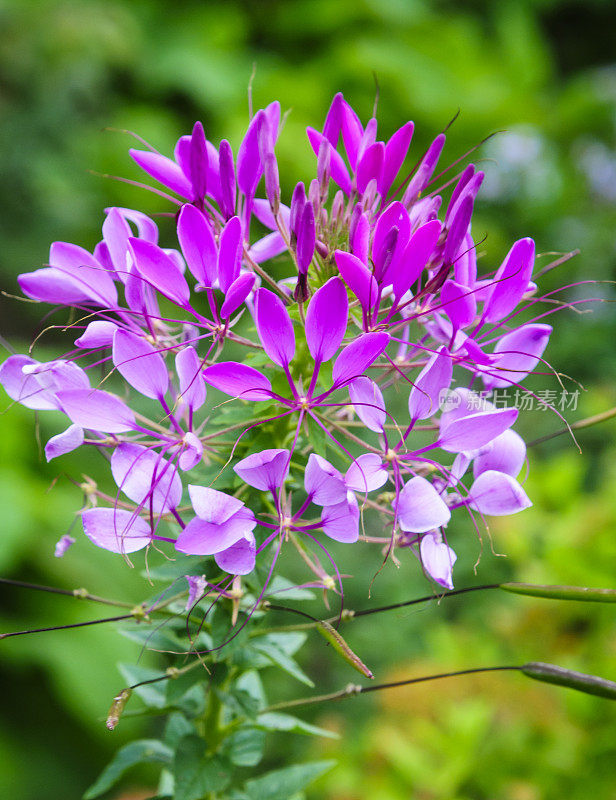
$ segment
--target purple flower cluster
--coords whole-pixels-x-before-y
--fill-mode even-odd
[[[406,548],[418,557],[425,572],[441,586],[451,588],[455,554],[445,534],[453,509],[464,508],[478,525],[486,516],[511,515],[531,505],[517,478],[526,460],[525,442],[512,430],[518,410],[493,406],[479,391],[519,385],[540,363],[552,329],[541,321],[551,310],[522,323],[523,311],[536,303],[534,242],[527,238],[515,242],[500,266],[479,276],[471,219],[483,174],[471,164],[443,184],[454,187],[444,207],[439,181],[451,167],[435,175],[446,136],[439,134],[407,176],[401,178],[413,134],[413,122],[406,123],[386,141],[378,140],[375,118],[365,125],[340,93],[333,100],[321,131],[306,130],[316,157],[316,177],[293,188],[289,205],[282,203],[275,148],[280,128],[280,105],[275,102],[253,115],[236,155],[225,139],[216,148],[198,122],[190,135],[179,138],[172,159],[152,149],[129,151],[134,161],[164,189],[152,189],[173,206],[177,241],[162,247],[157,224],[139,210],[107,208],[100,242],[91,253],[75,244],[53,243],[47,266],[19,276],[21,291],[32,300],[73,309],[74,346],[60,358],[42,364],[28,355],[12,355],[0,366],[0,381],[10,397],[30,409],[61,411],[69,425],[45,444],[48,461],[83,446],[97,448],[108,460],[117,492],[107,496],[91,485],[81,514],[85,535],[97,546],[126,555],[148,546],[213,557],[219,569],[231,576],[251,573],[260,554],[306,538],[327,552],[321,535],[338,542],[378,542],[393,559]],[[386,536],[364,534],[364,515],[378,521]],[[327,585],[316,557],[312,566]]]

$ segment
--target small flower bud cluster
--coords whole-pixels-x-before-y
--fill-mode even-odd
[[[72,310],[73,344],[59,358],[43,363],[27,355],[12,355],[0,366],[0,381],[10,398],[31,409],[61,411],[68,426],[45,444],[48,461],[81,447],[97,448],[107,458],[117,493],[105,496],[92,484],[81,516],[85,535],[97,546],[125,555],[150,547],[211,557],[227,577],[251,573],[258,558],[275,558],[283,546],[306,544],[330,557],[326,541],[380,543],[388,557],[413,552],[429,577],[450,589],[456,556],[447,532],[453,510],[470,514],[479,530],[486,517],[518,513],[531,503],[517,478],[526,460],[526,445],[513,429],[518,410],[490,404],[484,390],[518,386],[540,363],[552,329],[542,320],[551,310],[526,323],[520,312],[536,304],[535,243],[528,237],[515,242],[501,264],[479,271],[471,214],[484,175],[471,164],[442,183],[454,186],[445,205],[435,174],[446,136],[439,134],[407,176],[403,170],[413,135],[413,122],[406,123],[386,141],[379,140],[375,118],[364,124],[340,93],[333,100],[322,129],[306,129],[316,160],[316,177],[293,188],[288,206],[283,202],[275,150],[281,124],[277,101],[253,115],[236,155],[227,141],[209,142],[200,123],[178,141],[172,158],[153,150],[130,150],[131,158],[163,189],[154,189],[175,212],[176,238],[160,243],[158,225],[142,212],[124,208],[106,209],[101,240],[92,253],[75,244],[53,243],[47,266],[18,276],[26,297]],[[332,586],[331,578],[314,555],[304,557],[324,589]],[[199,595],[222,579],[200,577]],[[369,536],[370,516],[385,535]]]

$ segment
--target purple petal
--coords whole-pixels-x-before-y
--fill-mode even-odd
[[[158,351],[143,338],[123,329],[117,329],[114,335],[112,357],[114,365],[127,382],[140,393],[147,397],[154,399],[161,399],[167,390],[169,382],[169,375],[163,359]]]
[[[261,125],[267,124],[267,118],[264,110],[259,110],[252,119],[239,149],[237,159],[237,182],[242,192],[248,197],[253,197],[261,176],[263,168],[259,151],[259,133]]]
[[[361,210],[361,205],[357,204],[354,211],[352,219],[350,235],[351,253],[361,261],[364,266],[367,264],[369,252],[370,230],[370,225],[366,216]],[[336,251],[336,253],[342,253],[345,251]]]
[[[347,489],[363,493],[376,490],[385,484],[389,477],[386,469],[384,469],[382,459],[376,454],[370,453],[359,456],[351,465],[347,471],[345,477],[345,482]]]
[[[111,470],[115,481],[119,489],[134,502],[155,513],[167,513],[181,503],[182,491],[182,484],[176,467],[156,452],[139,445],[131,443],[124,443],[115,448],[111,461]]]
[[[226,550],[240,540],[250,535],[257,522],[249,509],[243,508],[228,520],[222,524],[211,523],[197,517],[190,521],[180,533],[176,542],[176,550],[189,554],[202,555],[213,555]]]
[[[187,432],[183,438],[184,447],[179,457],[178,462],[179,467],[184,471],[192,470],[201,460],[203,453],[203,445],[198,437],[191,432]]]
[[[51,245],[49,259],[49,266],[65,273],[95,302],[104,306],[113,307],[117,306],[117,292],[113,279],[97,260],[85,249],[73,244],[62,242],[56,242]]]
[[[65,431],[50,438],[45,446],[45,454],[47,462],[57,457],[73,451],[82,445],[84,440],[84,434],[82,428],[72,423]]]
[[[251,273],[245,272],[238,277],[228,288],[220,313],[222,319],[227,319],[239,308],[249,295],[255,283],[255,275]]]
[[[290,459],[290,452],[285,449],[268,449],[250,455],[235,465],[234,470],[245,483],[262,491],[271,491],[282,486],[288,474]]]
[[[217,276],[217,249],[214,235],[208,222],[203,214],[193,205],[188,204],[183,206],[178,218],[177,227],[178,239],[187,265],[193,275],[196,279],[199,286],[210,287],[214,284]]]
[[[323,129],[323,136],[331,143],[334,148],[337,146],[341,130],[342,122],[343,96],[339,91],[334,97],[331,104],[325,119]]]
[[[84,533],[97,546],[116,553],[128,554],[139,550],[147,546],[151,540],[150,526],[146,520],[136,516],[131,511],[109,508],[93,508],[82,512],[82,518]]]
[[[258,264],[260,264],[288,250],[287,245],[281,234],[275,231],[258,240],[253,243],[248,252],[250,258]]]
[[[306,491],[313,503],[323,506],[334,505],[344,501],[347,495],[347,491],[342,474],[325,459],[317,454],[311,453],[305,471],[304,482]]]
[[[489,470],[480,474],[474,482],[469,492],[470,506],[482,514],[490,516],[502,516],[516,513],[532,506],[531,501],[517,481],[510,475],[492,470]]]
[[[185,278],[169,256],[164,253],[157,245],[132,237],[129,241],[135,260],[135,265],[138,272],[145,280],[149,284],[170,300],[180,306],[185,307],[189,306],[190,290]]]
[[[349,384],[349,391],[351,402],[353,403],[355,412],[368,429],[379,433],[383,431],[386,419],[385,407],[383,397],[380,389],[376,383],[367,377],[361,377]]]
[[[344,543],[353,543],[357,541],[359,537],[359,510],[356,499],[352,493],[346,499],[341,502],[334,505],[328,505],[323,509],[321,521],[323,532],[330,538],[336,541]]]
[[[320,363],[330,360],[339,348],[346,332],[348,316],[348,301],[346,289],[341,279],[336,276],[328,280],[313,296],[309,304],[306,316],[305,333],[309,350],[315,362]]]
[[[202,373],[202,362],[193,346],[189,345],[178,352],[175,359],[175,366],[179,381],[179,399],[193,411],[198,410],[206,401],[206,388]]]
[[[232,148],[227,140],[222,140],[219,149],[219,171],[221,191],[221,210],[226,218],[233,216],[235,212],[236,192],[236,186],[235,173]]]
[[[543,324],[527,324],[503,336],[498,342],[494,350],[494,355],[501,354],[490,369],[490,374],[483,374],[484,384],[489,388],[501,388],[520,383],[537,365],[548,343],[552,330],[551,326]]]
[[[412,236],[397,266],[396,272],[391,275],[395,297],[399,299],[405,294],[420,276],[436,247],[441,231],[441,223],[437,220],[432,220],[421,226]]]
[[[533,239],[525,238],[515,242],[496,273],[492,282],[492,288],[484,307],[484,318],[486,322],[495,323],[500,322],[512,311],[516,308],[526,291],[533,271],[535,252],[535,245]]]
[[[385,147],[383,142],[376,142],[367,148],[357,165],[356,174],[356,182],[358,193],[363,194],[371,180],[376,179],[377,185],[381,183],[381,179],[385,154]]]
[[[203,373],[206,383],[231,396],[240,398],[245,400],[262,401],[271,399],[272,395],[271,383],[263,374],[250,366],[235,362],[219,362],[207,368]]]
[[[342,133],[344,145],[350,163],[353,170],[355,170],[360,147],[364,134],[364,130],[359,118],[348,102],[343,100],[341,117],[342,125]]]
[[[115,396],[100,390],[84,389],[66,390],[58,392],[56,396],[62,411],[76,424],[83,428],[108,433],[120,433],[135,429],[135,418],[128,406]]]
[[[475,478],[485,471],[492,470],[508,474],[515,478],[521,470],[526,458],[526,446],[523,439],[514,431],[509,429],[493,440],[489,449],[476,457],[473,462],[473,471]]]
[[[442,418],[440,436],[438,446],[447,451],[454,453],[479,449],[493,440],[500,435],[514,423],[518,415],[517,408],[505,408],[482,413],[477,413],[454,420],[443,428]]]
[[[69,548],[74,544],[76,540],[69,535],[62,535],[58,541],[55,546],[54,556],[57,558],[63,557]]]
[[[436,138],[429,147],[421,163],[417,169],[406,190],[403,199],[403,203],[408,206],[411,203],[415,202],[430,180],[431,178],[445,143],[446,137],[442,132]]]
[[[455,257],[468,233],[473,210],[473,199],[470,195],[465,195],[458,204],[450,222],[443,254],[443,263],[450,265],[454,263]]]
[[[155,222],[143,212],[136,210],[120,207],[115,207],[115,210],[119,212],[127,221],[131,222],[136,226],[138,233],[138,237],[156,244],[158,243],[158,228]],[[109,213],[112,209],[107,207],[104,213]]]
[[[313,206],[311,202],[306,202],[297,225],[297,257],[298,269],[300,273],[306,273],[314,255],[316,240],[316,233],[314,211]]]
[[[407,155],[413,134],[414,128],[414,123],[409,121],[394,133],[385,146],[385,155],[381,183],[379,187],[379,191],[382,197],[386,196],[400,169]]]
[[[27,297],[54,305],[83,305],[92,303],[91,295],[67,273],[55,268],[43,268],[27,273],[23,273],[18,276],[18,283],[21,290]]]
[[[249,573],[254,569],[256,558],[256,544],[254,536],[251,532],[247,534],[225,550],[215,554],[215,560],[220,569],[234,575],[244,575]]]
[[[453,590],[452,571],[457,558],[455,553],[443,540],[440,532],[431,532],[422,537],[420,544],[420,554],[422,565],[428,575],[439,584],[444,587]]]
[[[256,291],[255,314],[255,319],[258,335],[266,353],[272,361],[280,366],[286,367],[293,358],[295,353],[295,339],[292,322],[282,301],[272,292],[267,289],[261,288]]]
[[[377,282],[368,268],[355,256],[347,252],[338,250],[335,254],[335,261],[341,276],[360,302],[365,312],[370,314],[374,308],[379,296],[379,290]]]
[[[95,349],[107,347],[111,347],[113,341],[113,337],[118,327],[115,323],[109,321],[99,320],[95,320],[88,324],[80,337],[75,340],[75,345],[80,348],[85,349]]]
[[[219,242],[218,263],[217,267],[220,286],[221,290],[226,293],[231,285],[239,276],[240,272],[243,249],[243,241],[242,226],[239,217],[235,216],[230,219],[225,226],[221,234]]]
[[[244,503],[236,498],[223,492],[208,487],[189,485],[188,489],[193,507],[198,517],[204,521],[212,524],[221,525],[228,521],[244,507]]]
[[[456,282],[470,289],[475,287],[477,276],[477,265],[475,244],[470,233],[467,233],[456,256],[454,264],[454,276]],[[474,293],[474,297],[478,300],[476,293]]]
[[[114,269],[121,281],[125,284],[127,277],[128,269],[127,260],[127,256],[129,248],[129,240],[133,235],[130,227],[124,216],[120,213],[119,208],[110,208],[102,227],[102,231],[105,244]]]
[[[425,419],[437,413],[442,395],[449,387],[452,379],[453,369],[452,359],[446,348],[442,347],[439,351],[431,356],[428,362],[419,374],[409,395],[409,414],[413,422],[419,419]]]
[[[195,199],[203,200],[206,194],[207,186],[208,160],[207,143],[202,123],[198,121],[194,124],[191,138],[189,155],[189,173],[191,180]]]
[[[334,363],[332,374],[334,386],[340,386],[361,376],[380,355],[385,351],[390,339],[389,334],[382,332],[366,333],[345,347]]]
[[[447,524],[451,516],[451,512],[442,498],[431,483],[423,477],[414,477],[406,484],[399,495],[397,510],[400,529],[415,533],[423,533]]]
[[[465,328],[472,323],[475,318],[477,309],[477,302],[474,293],[466,286],[459,284],[452,280],[447,280],[442,287],[440,297],[440,305],[451,321],[455,329]]]
[[[398,274],[400,267],[399,263],[403,256],[411,234],[411,226],[408,213],[400,202],[396,201],[389,205],[380,216],[375,228],[372,246],[372,254],[375,267],[374,273],[378,282],[385,286],[390,284],[394,276]]]
[[[185,575],[189,588],[189,594],[185,608],[187,612],[204,596],[207,585],[207,580],[205,576],[195,576]]]
[[[146,172],[156,180],[190,202],[194,199],[194,195],[191,183],[182,170],[173,160],[155,152],[130,149],[129,154],[134,161]]]
[[[347,168],[341,155],[329,144],[329,153],[331,177],[338,186],[348,195],[352,193],[352,185]],[[323,134],[308,126],[307,131],[308,138],[315,155],[318,155],[323,138]]]
[[[47,410],[59,408],[56,393],[60,389],[89,388],[89,382],[85,372],[71,362],[55,361],[43,364],[27,356],[18,354],[10,356],[0,367],[0,383],[11,398],[27,408],[38,410]]]

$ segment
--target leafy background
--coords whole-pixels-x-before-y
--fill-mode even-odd
[[[168,3],[155,0],[4,0],[0,4],[0,265],[3,289],[15,293],[17,273],[42,265],[53,239],[95,244],[106,205],[159,209],[151,195],[87,171],[139,178],[126,153],[131,139],[108,128],[135,130],[165,152],[200,117],[214,142],[225,135],[236,146],[246,121],[246,86],[254,63],[256,105],[278,98],[291,113],[277,151],[286,188],[315,169],[302,129],[322,120],[332,94],[341,89],[365,119],[373,109],[375,72],[380,85],[379,124],[387,135],[408,118],[416,120],[415,153],[460,110],[446,152],[452,160],[494,131],[504,131],[482,147],[479,157],[488,175],[473,230],[485,232],[489,259],[496,265],[514,238],[531,234],[542,252],[581,248],[581,255],[546,278],[551,288],[588,279],[613,280],[616,257],[616,67],[613,44],[616,9],[609,0],[470,2],[414,0],[285,0]],[[308,797],[335,800],[538,800],[616,797],[616,713],[609,703],[504,675],[461,679],[393,691],[307,711],[304,718],[341,733],[339,741],[274,735],[267,758],[273,768],[307,756],[338,759],[339,767],[315,783]],[[115,663],[137,661],[140,648],[108,627],[4,640],[0,652],[0,796],[20,800],[78,798],[121,743],[158,733],[156,723],[127,718],[111,736],[101,723],[110,699],[123,684]],[[447,600],[437,606],[356,621],[345,630],[350,642],[381,680],[475,665],[541,659],[615,678],[616,634],[613,608],[487,595]],[[508,579],[613,586],[616,569],[616,452],[613,422],[581,434],[582,456],[564,436],[534,449],[528,490],[536,505],[522,515],[492,525],[496,556],[486,546],[475,577],[478,543],[464,522],[456,527],[457,586]],[[0,416],[0,574],[139,601],[146,590],[141,574],[81,540],[63,561],[53,559],[53,544],[70,526],[82,496],[70,479],[96,473],[97,464],[73,455],[47,467],[36,448],[32,414],[15,407]],[[612,284],[571,288],[568,297],[598,297],[591,315],[562,312],[549,354],[555,367],[582,382],[585,390],[571,421],[616,405]],[[345,602],[355,608],[423,595],[429,588],[412,561],[380,573],[369,601],[366,589],[379,563],[376,554],[359,546],[337,553],[350,580]],[[91,619],[92,609],[70,599],[2,588],[1,627],[3,631]],[[2,334],[15,349],[26,347],[40,329],[39,309],[2,296]],[[354,679],[322,641],[309,640],[302,665],[324,692]],[[152,795],[153,772],[132,772],[116,797],[137,799]],[[560,427],[551,414],[529,412],[519,427],[531,437]],[[297,685],[276,682],[269,694],[282,699],[298,693]],[[42,438],[55,429],[50,415],[40,420]]]

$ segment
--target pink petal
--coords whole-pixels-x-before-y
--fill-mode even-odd
[[[295,352],[295,339],[292,322],[282,301],[272,292],[267,289],[261,288],[256,291],[255,316],[257,332],[265,351],[272,361],[280,366],[287,366],[294,356]]]
[[[147,546],[151,541],[151,534],[150,527],[147,521],[135,515],[130,511],[110,508],[93,508],[82,512],[82,518],[84,533],[97,546],[112,552],[126,554],[135,552]]]
[[[194,485],[188,485],[192,505],[198,517],[204,521],[213,524],[220,525],[228,521],[244,507],[244,503],[238,499],[221,491],[206,487]]]
[[[453,567],[457,559],[455,552],[444,542],[440,533],[436,532],[431,532],[422,537],[420,544],[420,554],[422,565],[428,575],[439,584],[444,587],[451,590],[453,589],[452,573]]]
[[[447,451],[454,453],[479,449],[493,440],[511,426],[515,421],[518,415],[517,408],[506,408],[482,413],[477,413],[454,420],[444,427],[441,420],[441,428],[438,446]]]
[[[336,541],[344,543],[353,543],[357,541],[359,537],[359,510],[356,498],[352,494],[343,501],[334,505],[328,505],[323,509],[321,522],[323,532],[330,538]]]
[[[158,351],[142,337],[122,329],[117,329],[114,335],[112,355],[114,365],[127,382],[140,393],[147,397],[154,399],[161,399],[167,390],[169,382],[168,372],[163,359]]]
[[[495,323],[500,322],[515,309],[525,293],[532,274],[535,256],[535,245],[533,239],[525,238],[515,242],[496,273],[492,283],[492,287],[484,307],[484,318],[486,322]]]
[[[439,409],[442,396],[449,388],[452,379],[453,369],[453,361],[446,348],[442,347],[437,353],[433,354],[416,379],[409,395],[409,413],[412,420],[425,419],[434,415]]]
[[[217,249],[214,235],[206,218],[195,206],[188,204],[183,206],[178,218],[177,227],[177,233],[179,242],[188,267],[200,286],[211,287],[215,282],[217,275]]]
[[[440,304],[442,309],[447,315],[451,321],[455,329],[465,328],[472,323],[476,316],[477,302],[474,293],[466,286],[459,284],[452,280],[447,280],[442,287],[440,297]]]
[[[72,423],[65,431],[50,438],[45,446],[45,454],[47,462],[57,457],[73,451],[82,445],[84,440],[84,434],[82,428]]]
[[[386,420],[385,406],[382,394],[380,389],[376,383],[367,377],[361,377],[349,384],[349,391],[351,402],[353,403],[355,412],[364,424],[371,430],[379,433],[383,431]]]
[[[471,507],[481,513],[490,516],[502,516],[516,513],[533,505],[525,492],[515,479],[510,474],[489,470],[480,474],[471,487],[469,494]]]
[[[335,261],[341,276],[360,302],[365,312],[370,314],[374,308],[379,296],[379,290],[377,282],[368,268],[355,256],[347,252],[338,250],[335,254]]]
[[[312,297],[307,310],[305,330],[308,347],[314,360],[319,363],[330,360],[339,348],[346,332],[348,316],[348,300],[345,286],[340,278],[332,277]]]
[[[234,470],[246,484],[263,491],[271,491],[282,486],[288,474],[290,459],[290,452],[285,449],[268,449],[250,455],[236,464]]]
[[[190,290],[185,278],[169,256],[164,253],[159,247],[141,239],[131,238],[129,242],[135,259],[135,266],[139,274],[145,279],[146,283],[153,287],[162,294],[176,304],[183,307],[189,306],[190,296]]]
[[[514,431],[509,429],[493,440],[489,449],[485,452],[480,453],[473,461],[473,471],[475,478],[485,471],[492,470],[506,473],[515,478],[521,470],[526,458],[526,446],[523,439]]]
[[[256,542],[253,534],[249,532],[242,538],[222,552],[216,553],[214,557],[219,568],[233,575],[244,575],[249,573],[254,569],[256,558]]]
[[[182,170],[173,160],[155,152],[130,149],[129,154],[134,161],[146,172],[156,180],[189,201],[195,199],[191,183]]]
[[[389,477],[386,469],[384,469],[382,460],[377,454],[369,453],[360,456],[353,462],[347,471],[345,477],[345,484],[348,489],[359,492],[364,493],[376,490],[385,484]]]
[[[222,319],[228,319],[242,304],[250,294],[255,282],[255,275],[251,273],[245,272],[235,279],[226,292],[225,299],[221,307],[220,314]]]
[[[488,373],[483,375],[484,384],[489,388],[500,388],[520,383],[537,365],[548,343],[552,330],[551,326],[543,324],[526,324],[503,336],[498,342],[494,349],[494,355],[501,354],[494,362]]]
[[[179,400],[189,406],[192,411],[198,410],[206,401],[206,389],[202,373],[202,362],[193,346],[189,345],[178,352],[175,359],[175,366],[179,381]]]
[[[111,468],[114,479],[119,489],[134,502],[148,510],[152,508],[153,513],[166,513],[181,503],[182,491],[182,484],[176,467],[155,451],[134,443],[122,443],[115,449],[111,459]]]
[[[414,477],[403,488],[399,495],[397,510],[400,529],[415,533],[423,533],[447,524],[451,516],[451,512],[440,495],[431,483],[422,477]]]
[[[361,376],[385,350],[389,342],[390,338],[388,334],[383,332],[366,333],[345,347],[334,363],[332,375],[334,386],[340,386]]]
[[[235,362],[219,362],[209,367],[204,370],[204,378],[207,383],[220,391],[232,396],[246,400],[261,401],[270,400],[272,396],[271,383],[263,374],[250,366]]]
[[[87,325],[84,331],[79,338],[75,340],[75,345],[80,348],[85,349],[95,349],[109,347],[112,345],[114,333],[119,328],[116,324],[110,321],[100,320],[95,320]]]
[[[304,483],[306,491],[313,503],[323,506],[334,505],[346,500],[347,492],[342,474],[324,458],[314,453],[311,453],[305,470]]]
[[[56,396],[62,411],[76,424],[83,428],[108,433],[121,433],[135,429],[135,418],[128,406],[115,396],[101,390],[85,389],[59,391]]]

